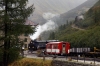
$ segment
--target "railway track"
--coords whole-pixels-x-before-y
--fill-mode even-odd
[[[93,63],[98,64],[100,66],[100,58],[93,58],[83,57],[79,57],[67,56],[68,57],[64,56],[57,56],[57,54],[55,58],[55,55],[46,55],[39,57],[37,56],[36,51],[32,53],[27,53],[27,51],[24,51],[24,56],[28,58],[33,58],[44,59],[45,56],[45,59],[50,60],[55,60],[68,61],[70,57],[73,61],[77,62],[86,63],[90,63],[88,64]]]
[[[77,57],[79,58],[75,57],[72,57],[72,59],[79,60],[89,61],[100,62],[100,58],[92,58],[84,57],[86,58],[82,57]]]

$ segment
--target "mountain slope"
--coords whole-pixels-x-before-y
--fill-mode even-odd
[[[56,20],[59,22],[67,23],[66,22],[68,19],[69,21],[74,19],[75,17],[81,14],[83,14],[91,8],[98,0],[89,0],[87,1],[75,8],[65,13],[61,14],[60,19]]]
[[[65,24],[59,27],[58,31],[53,32],[53,35],[55,35],[55,37],[52,37],[52,32],[50,35],[50,39],[55,39],[63,41],[67,41],[70,42],[72,48],[73,47],[88,47],[92,48],[96,47],[100,49],[100,0],[91,8],[90,8],[88,12],[86,12],[85,16],[86,18],[85,19],[80,22],[82,22],[86,24],[88,24],[83,21],[86,21],[92,23],[91,20],[91,18],[92,20],[94,16],[95,18],[95,20],[93,20],[93,24],[92,25],[88,25],[88,27],[84,27],[85,29],[86,30],[82,30],[75,28],[77,27],[72,27],[73,24]],[[80,28],[79,25],[78,28]],[[95,11],[95,15],[94,13]],[[95,21],[96,19],[96,23]]]
[[[65,24],[65,23],[69,22],[69,19],[71,19],[74,20],[75,18],[78,15],[78,11],[80,11],[81,12],[82,11],[82,12],[85,12],[90,8],[97,2],[97,0],[89,0],[83,3],[84,3],[77,7],[65,13],[60,15],[60,18],[59,17],[58,18],[54,18],[52,19],[54,22],[57,23],[58,26],[60,26],[61,24]],[[41,35],[44,36],[43,39],[47,39],[49,35],[50,32],[46,32]],[[67,20],[68,20],[68,21]],[[52,32],[52,31],[51,32]],[[48,36],[47,35],[48,35]]]
[[[48,12],[56,14],[61,14],[67,12],[67,11],[72,9],[76,7],[86,1],[87,0],[81,0],[83,1],[79,0],[75,0],[78,2],[76,2],[73,0],[29,0],[29,4],[33,4],[34,3],[35,10],[33,14],[34,15],[30,17],[31,20],[35,22],[39,22],[40,23],[45,21],[42,16],[44,12],[45,13]]]

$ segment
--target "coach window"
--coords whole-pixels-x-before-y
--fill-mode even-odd
[[[53,49],[57,49],[58,47],[58,45],[53,45]]]

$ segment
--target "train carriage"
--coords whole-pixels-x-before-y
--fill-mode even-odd
[[[59,55],[69,54],[70,47],[70,43],[68,42],[50,42],[46,44],[46,53],[49,54],[61,54]]]
[[[70,50],[70,54],[68,54],[74,56],[81,55],[81,56],[85,53],[86,55],[89,51],[90,53],[90,48],[88,47],[84,47],[86,48],[71,48]]]

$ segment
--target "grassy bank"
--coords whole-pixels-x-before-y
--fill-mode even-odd
[[[51,66],[51,60],[47,60],[43,61],[42,59],[36,59],[28,58],[24,58],[20,60],[18,60],[10,64],[9,66]]]

